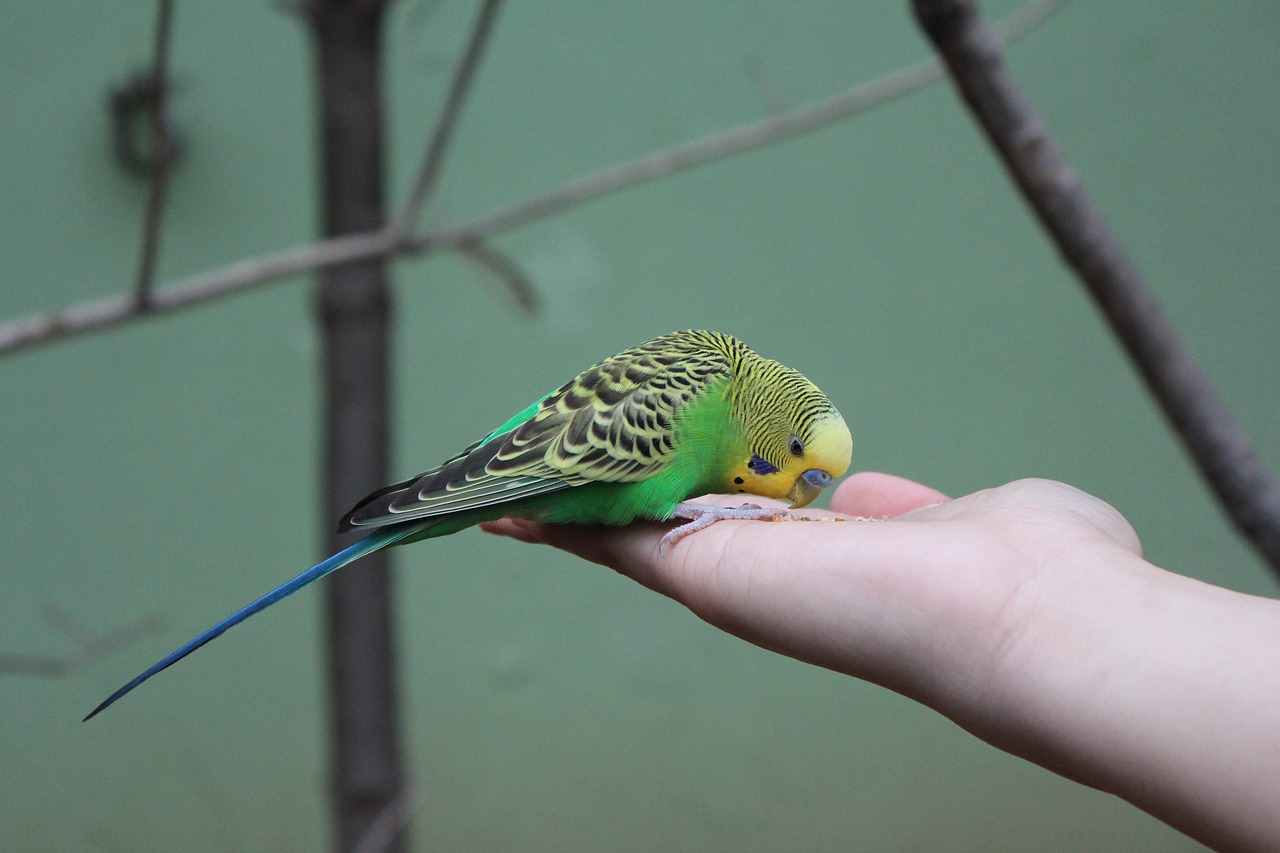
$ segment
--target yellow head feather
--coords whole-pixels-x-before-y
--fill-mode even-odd
[[[730,404],[746,435],[751,454],[732,468],[726,486],[729,490],[791,501],[796,508],[809,504],[832,480],[848,471],[852,452],[852,437],[843,418],[824,393],[800,373],[743,347],[742,358],[735,366]]]

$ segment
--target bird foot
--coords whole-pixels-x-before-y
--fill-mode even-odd
[[[843,521],[842,516],[816,517],[795,514],[783,508],[766,508],[750,503],[733,508],[687,502],[679,502],[673,512],[673,518],[687,519],[687,522],[667,532],[660,541],[659,552],[664,557],[678,541],[721,520],[797,521]]]

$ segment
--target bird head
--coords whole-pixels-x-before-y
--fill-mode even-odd
[[[829,408],[817,417],[790,424],[788,429],[758,436],[751,443],[751,456],[731,473],[729,487],[731,491],[790,501],[792,509],[807,506],[831,483],[846,472],[851,460],[852,438],[844,419],[834,408]]]

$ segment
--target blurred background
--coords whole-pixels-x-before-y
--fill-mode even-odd
[[[838,403],[855,434],[855,469],[891,471],[958,495],[1028,475],[1062,479],[1109,500],[1132,521],[1154,563],[1235,589],[1273,596],[1276,585],[1223,519],[1082,291],[1065,271],[945,83],[830,129],[580,207],[497,239],[537,284],[545,310],[528,319],[490,276],[449,255],[396,263],[396,477],[431,467],[595,360],[657,334],[689,326],[724,330],[807,374]],[[171,648],[320,557],[318,367],[309,279],[299,278],[249,295],[1,360],[0,653],[62,656],[75,648],[47,609],[97,633],[158,613],[164,627],[61,678],[0,674],[0,849],[315,851],[329,840],[319,597],[312,589],[240,628],[85,726],[79,719],[111,690]],[[398,551],[404,736],[418,801],[411,838],[419,850],[1198,850],[1199,846],[1121,802],[999,753],[934,713],[889,692],[767,653],[708,627],[677,605],[571,557],[471,532]],[[1010,64],[1274,474],[1279,471],[1280,171],[1280,6],[1267,1],[1121,4],[1079,0],[1009,50]],[[928,55],[905,3],[559,2],[505,7],[474,87],[429,222],[461,221],[625,159],[813,100]],[[112,159],[107,94],[149,60],[153,5],[4,2],[0,41],[0,318],[129,289],[133,280],[147,188]],[[160,266],[161,281],[310,240],[317,229],[312,64],[306,28],[276,2],[178,4],[172,62],[186,155],[173,177]],[[402,199],[475,11],[472,2],[401,2],[389,20],[390,197]],[[1018,4],[992,1],[984,9],[996,19]]]

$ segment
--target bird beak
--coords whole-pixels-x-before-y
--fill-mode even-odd
[[[810,504],[833,479],[830,474],[819,469],[810,469],[802,474],[796,481],[788,497],[792,501],[791,508],[798,509]]]

